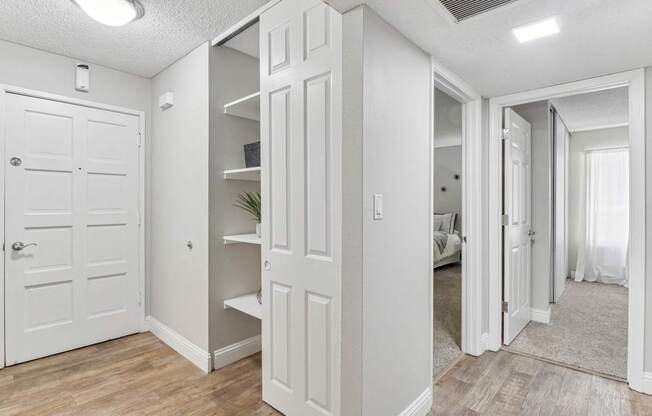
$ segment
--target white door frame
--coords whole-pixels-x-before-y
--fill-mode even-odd
[[[502,344],[502,320],[501,316],[502,288],[502,229],[500,221],[503,195],[502,184],[502,111],[504,107],[560,97],[593,92],[619,87],[629,87],[629,129],[630,151],[630,257],[629,274],[630,281],[629,294],[628,346],[628,382],[632,389],[652,394],[652,378],[646,379],[644,372],[645,292],[645,144],[645,73],[643,69],[630,71],[503,96],[490,99],[489,210],[489,349],[496,351],[500,349]]]
[[[6,157],[5,153],[6,137],[6,94],[15,94],[80,106],[137,116],[139,120],[140,141],[139,146],[139,236],[138,270],[139,288],[140,325],[141,331],[145,331],[145,312],[146,308],[145,301],[145,187],[145,145],[146,141],[145,120],[145,112],[68,97],[8,85],[0,84],[0,160],[4,162]],[[0,369],[5,367],[5,295],[4,291],[6,278],[4,260],[4,254],[0,258]],[[5,197],[4,180],[5,164],[0,167],[0,237],[4,241],[5,229],[5,214],[4,201]]]
[[[434,131],[435,118],[434,105],[434,92],[436,87],[458,101],[462,104],[462,223],[462,235],[466,241],[463,245],[462,278],[462,306],[461,349],[464,353],[477,356],[487,350],[482,334],[482,248],[483,244],[482,229],[483,224],[482,183],[483,172],[482,137],[482,98],[473,88],[443,66],[431,57],[432,69],[431,102],[431,142],[430,171],[431,213],[434,213],[434,191],[433,187],[434,171]],[[430,275],[431,332],[434,331],[434,299],[432,271],[433,257],[433,227],[431,214],[430,219],[430,257],[428,277]],[[431,333],[431,373],[434,373],[434,338]]]

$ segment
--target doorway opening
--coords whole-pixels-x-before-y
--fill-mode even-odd
[[[462,325],[462,230],[463,220],[462,197],[463,183],[462,170],[463,166],[462,133],[463,115],[462,104],[436,87],[434,97],[433,181],[433,288],[434,292],[433,313],[434,349],[433,347],[435,377],[444,371],[463,354],[461,349]]]
[[[645,241],[644,104],[643,71],[622,73],[491,99],[490,210],[489,349],[505,348],[571,367],[627,381],[632,389],[645,392],[643,358]]]

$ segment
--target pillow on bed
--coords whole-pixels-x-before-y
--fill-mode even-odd
[[[439,231],[447,233],[451,233],[454,226],[454,218],[455,214],[451,213],[447,213],[443,214],[433,214],[433,231]]]

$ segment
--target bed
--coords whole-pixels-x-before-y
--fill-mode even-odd
[[[446,213],[442,214],[433,214],[433,269],[435,269],[450,264],[461,262],[461,256],[462,242],[459,234],[455,229],[456,213]]]

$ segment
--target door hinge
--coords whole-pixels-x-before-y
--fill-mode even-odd
[[[502,214],[501,217],[501,225],[503,226],[507,226],[509,223],[509,218],[508,214]]]
[[[138,133],[139,137],[138,142],[138,147],[141,148],[142,146],[142,133],[140,132]]]
[[[138,226],[140,227],[142,223],[142,216],[140,212],[138,212]]]
[[[502,311],[505,313],[509,312],[509,306],[508,302],[504,301],[502,303]]]
[[[509,138],[509,134],[510,130],[508,128],[504,128],[502,132],[502,140],[507,140]]]
[[[142,293],[140,290],[138,293],[138,305],[141,306],[142,306]]]

